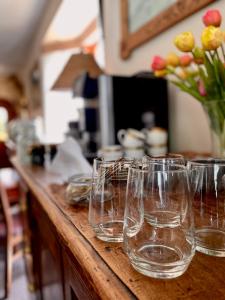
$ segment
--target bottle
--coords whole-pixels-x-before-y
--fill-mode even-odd
[[[35,129],[34,125],[32,121],[21,121],[21,124],[18,124],[18,133],[16,137],[16,144],[17,156],[22,165],[23,164],[26,165],[31,163],[31,147],[33,144],[38,142],[37,135],[36,137]]]

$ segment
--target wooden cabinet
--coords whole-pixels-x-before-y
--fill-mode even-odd
[[[63,246],[57,233],[57,230],[50,221],[37,200],[32,194],[29,201],[29,213],[30,223],[32,228],[31,233],[31,241],[34,264],[34,269],[35,281],[37,289],[36,293],[37,299],[50,300],[58,300],[95,299],[100,299],[94,290],[91,284],[87,273],[86,275],[81,265],[77,262],[76,258],[69,253],[67,249]]]
[[[94,299],[115,300],[120,299],[124,300],[137,299],[148,300],[169,299],[197,299],[201,300],[216,299],[224,299],[225,291],[225,258],[212,257],[197,252],[186,273],[178,278],[166,281],[150,278],[135,271],[131,266],[127,257],[124,252],[121,243],[104,243],[96,238],[88,222],[88,208],[84,206],[78,206],[72,207],[65,202],[65,185],[51,184],[55,179],[52,174],[39,167],[22,167],[15,159],[14,164],[26,183],[29,192],[27,213],[29,220],[31,248],[33,262],[33,266],[37,291],[37,300],[85,300]]]
[[[100,299],[98,295],[95,292],[89,281],[88,276],[89,275],[85,274],[83,269],[82,268],[73,257],[70,258],[68,254],[64,251],[63,258],[64,275],[65,281],[65,296],[66,300],[84,299],[95,300]]]
[[[38,298],[46,300],[63,300],[63,271],[62,264],[61,249],[56,232],[53,226],[50,222],[44,211],[42,210],[40,205],[33,195],[31,195],[30,203],[29,207],[30,211],[30,219],[32,226],[32,235],[31,239],[32,243],[32,248],[34,263],[34,270],[37,289],[37,294]]]

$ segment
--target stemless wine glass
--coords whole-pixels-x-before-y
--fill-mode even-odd
[[[196,172],[191,172],[191,177],[192,185],[196,185],[193,192],[193,205],[192,203],[194,218],[195,235],[196,245],[196,250],[209,255],[225,257],[225,160],[213,159],[200,159],[196,160],[188,161],[187,165],[190,170]]]
[[[183,155],[175,153],[168,153],[164,155],[152,156],[145,155],[143,159],[143,163],[163,163],[170,164],[185,165],[185,163],[186,163]]]
[[[145,275],[156,278],[174,278],[183,274],[191,261],[195,251],[193,227],[193,220],[191,212],[191,203],[188,176],[185,166],[177,165],[169,165],[155,164],[151,164],[151,170],[134,167],[130,166],[128,178],[126,200],[124,227],[124,248],[129,258],[132,265],[136,270]]]
[[[123,231],[124,215],[128,169],[133,160],[125,159],[120,159],[112,161],[105,161],[101,159],[95,159],[93,167],[93,181],[91,195],[89,203],[89,222],[98,238],[104,241],[111,242],[123,242]]]

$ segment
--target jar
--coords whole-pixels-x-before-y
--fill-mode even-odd
[[[92,175],[88,174],[78,174],[80,175],[75,175],[69,178],[68,183],[66,190],[66,201],[70,204],[76,204],[82,201],[88,202],[92,184]]]

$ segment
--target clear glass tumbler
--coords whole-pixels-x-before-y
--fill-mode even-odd
[[[170,164],[185,165],[185,159],[183,155],[175,153],[168,153],[164,155],[152,156],[145,155],[143,159],[143,163],[163,163]]]
[[[163,165],[155,164],[155,166],[151,165],[151,170],[132,167],[129,168],[128,182],[127,187],[124,228],[124,249],[128,256],[132,265],[136,270],[145,275],[156,278],[162,278],[166,279],[178,277],[184,273],[191,261],[195,251],[193,227],[193,220],[191,212],[191,203],[187,169],[183,166],[179,165]]]
[[[190,160],[187,164],[188,168],[194,172],[190,172],[191,176],[192,186],[194,186],[193,195],[193,204],[194,224],[195,230],[196,250],[209,255],[225,257],[225,160],[209,159]]]
[[[90,200],[89,203],[89,222],[98,238],[104,241],[111,242],[123,242],[123,236],[124,212],[125,207],[126,189],[127,184],[128,168],[132,161],[127,159],[121,159],[113,161],[105,161],[101,159],[95,159],[93,167],[93,181]]]

